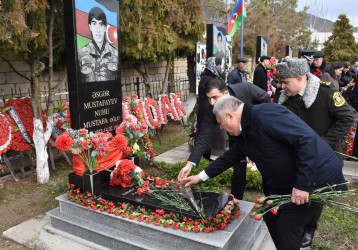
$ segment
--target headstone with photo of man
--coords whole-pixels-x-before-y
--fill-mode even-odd
[[[71,125],[75,129],[85,128],[93,132],[114,132],[117,125],[119,125],[122,119],[122,99],[120,65],[119,34],[119,3],[112,0],[72,0],[68,1],[64,1],[64,8],[66,35],[66,49]]]

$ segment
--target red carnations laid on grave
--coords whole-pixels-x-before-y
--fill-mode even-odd
[[[163,209],[157,209],[154,211],[141,207],[137,207],[128,203],[116,202],[118,203],[112,203],[97,196],[93,196],[88,193],[80,193],[80,189],[75,189],[75,186],[68,184],[67,191],[67,196],[70,201],[75,202],[91,209],[105,213],[113,214],[116,216],[120,216],[129,220],[135,220],[139,222],[152,224],[166,228],[181,230],[185,231],[202,232],[208,233],[217,230],[223,230],[233,218],[240,216],[240,208],[238,205],[238,201],[233,196],[229,196],[229,200],[225,207],[221,210],[215,218],[199,219],[190,218],[173,212],[166,213]]]
[[[143,181],[144,175],[143,171],[130,160],[126,159],[119,161],[116,165],[115,169],[112,171],[111,178],[110,183],[109,181],[110,186],[117,186],[119,185],[123,187],[131,187],[137,184],[141,185]]]

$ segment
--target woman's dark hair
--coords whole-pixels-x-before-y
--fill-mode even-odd
[[[215,77],[207,82],[205,86],[205,92],[208,93],[212,91],[213,89],[217,89],[223,94],[228,90],[227,85],[226,85],[224,80],[223,79],[219,77]]]
[[[349,69],[351,66],[350,62],[346,61],[344,63],[344,68]]]
[[[335,79],[339,78],[338,77],[335,72],[335,70],[340,68],[344,68],[344,64],[340,61],[335,61],[327,68],[326,72],[328,72],[331,76],[332,77]]]

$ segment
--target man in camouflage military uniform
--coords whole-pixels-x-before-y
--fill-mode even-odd
[[[101,8],[95,7],[90,10],[88,17],[88,23],[92,36],[92,41],[85,46],[80,49],[78,53],[79,64],[80,68],[82,81],[85,82],[102,81],[115,80],[116,78],[118,67],[118,50],[116,49],[106,42],[105,38],[107,27],[106,15]]]
[[[308,72],[306,61],[305,59],[285,59],[276,65],[277,75],[282,85],[283,91],[279,98],[278,103],[285,106],[298,116],[306,123],[323,139],[331,146],[334,151],[341,152],[341,140],[348,132],[354,121],[353,111],[342,96],[330,82],[321,82],[319,78]],[[303,236],[302,247],[305,247],[311,244],[314,232],[317,227],[317,222],[321,213],[321,209],[310,224],[306,226]]]

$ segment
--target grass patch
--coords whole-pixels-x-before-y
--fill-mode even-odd
[[[340,209],[331,207],[325,206],[319,221],[317,233],[314,242],[313,249],[357,249],[358,245],[358,214],[356,213],[343,212]],[[329,238],[329,242],[327,241]]]
[[[155,155],[159,155],[167,151],[183,144],[187,142],[186,138],[183,138],[182,134],[177,136],[175,136],[168,138],[164,138],[166,139],[161,138],[162,142],[163,143],[160,143],[158,138],[153,138],[151,139],[153,147],[153,151],[155,152]]]

